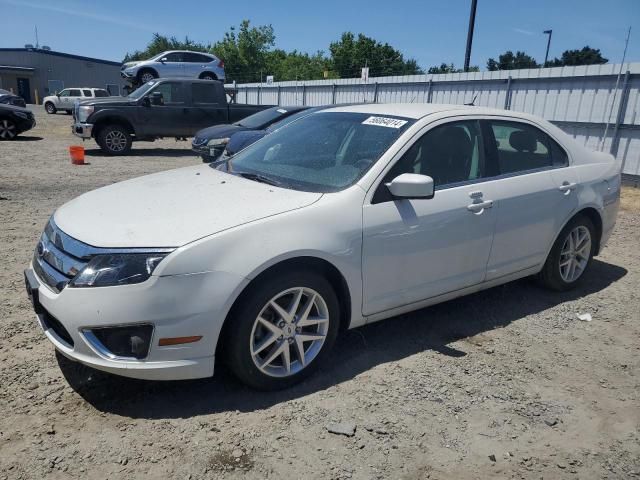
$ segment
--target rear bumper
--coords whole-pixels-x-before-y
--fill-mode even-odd
[[[78,122],[74,124],[73,123],[72,127],[72,133],[77,136],[84,139],[88,139],[92,138],[92,134],[93,124],[83,123]]]

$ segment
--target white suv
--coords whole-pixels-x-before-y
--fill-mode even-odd
[[[111,96],[107,90],[98,88],[67,88],[54,95],[44,97],[43,102],[45,109],[48,114],[55,114],[58,110],[62,110],[71,113],[73,109],[75,102],[98,97],[106,97]]]
[[[156,78],[178,77],[225,81],[224,61],[214,55],[205,53],[188,51],[166,51],[148,60],[128,62],[122,65],[121,72],[122,77],[134,84],[143,84]]]

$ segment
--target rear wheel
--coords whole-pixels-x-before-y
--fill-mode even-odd
[[[45,109],[48,114],[55,114],[57,110],[53,103],[49,102],[48,101],[45,105]]]
[[[132,139],[127,129],[120,125],[108,125],[101,128],[96,136],[96,140],[101,149],[108,155],[122,155],[126,154],[130,151],[132,143]]]
[[[200,75],[200,79],[207,80],[217,80],[217,78],[214,74],[207,72],[204,73]]]
[[[253,286],[229,320],[228,333],[222,341],[229,367],[241,381],[254,388],[268,390],[284,388],[299,382],[315,370],[326,358],[335,341],[338,331],[340,316],[338,299],[332,287],[324,277],[313,272],[293,271],[264,280]]]
[[[14,139],[17,135],[17,129],[16,124],[12,121],[8,119],[0,119],[0,140],[10,140]]]
[[[544,285],[554,290],[563,291],[571,289],[583,278],[585,273],[591,265],[596,243],[595,229],[590,219],[586,216],[580,215],[571,220],[564,228],[558,237],[539,276]]]

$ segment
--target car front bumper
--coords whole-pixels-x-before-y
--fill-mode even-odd
[[[59,292],[53,292],[31,268],[25,271],[26,288],[33,304],[38,323],[55,348],[68,358],[96,369],[131,378],[154,380],[177,380],[209,377],[213,375],[215,349],[233,287],[244,279],[222,272],[208,272],[199,274],[153,277],[141,284],[111,287],[77,288],[66,287]],[[90,333],[101,328],[131,326],[152,325],[153,331],[147,356],[142,359],[112,355],[98,344]],[[160,338],[202,337],[195,342],[161,347]]]
[[[84,139],[88,139],[92,138],[92,134],[93,124],[77,122],[72,125],[71,129],[73,134],[79,137]]]

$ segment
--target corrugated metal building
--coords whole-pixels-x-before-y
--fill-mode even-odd
[[[40,103],[43,97],[58,92],[64,88],[75,87],[104,88],[110,91],[113,96],[119,94],[124,82],[120,75],[121,63],[93,58],[34,48],[0,48],[0,88],[11,90],[24,98],[27,103]]]
[[[238,85],[237,102],[288,105],[318,105],[357,102],[443,103],[460,104],[472,102],[476,105],[526,112],[540,116],[554,123],[589,148],[610,152],[624,163],[624,173],[640,179],[640,63],[627,63],[621,66],[617,64],[444,74],[369,78],[366,84],[360,79],[348,79],[278,82],[266,85],[257,83]]]

